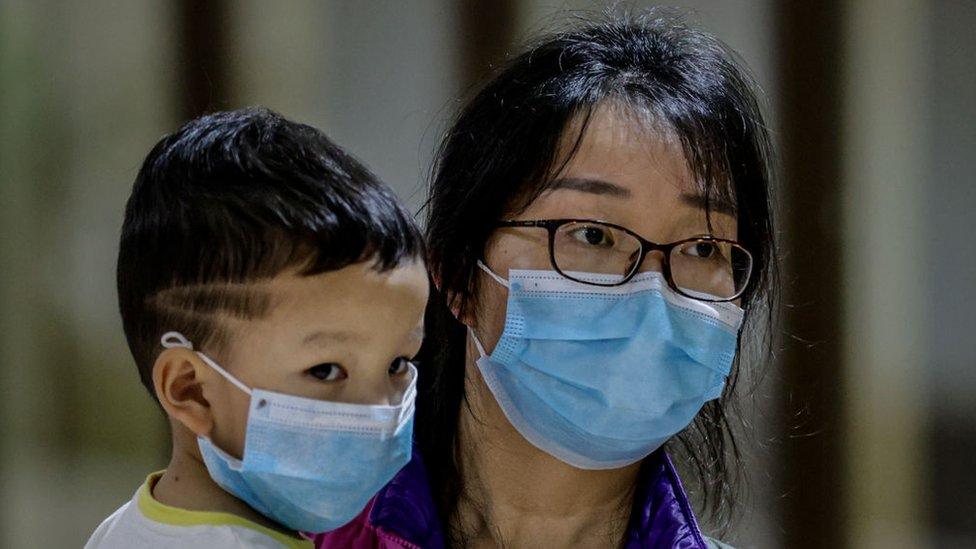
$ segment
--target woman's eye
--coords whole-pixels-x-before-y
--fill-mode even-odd
[[[707,259],[719,253],[716,244],[709,242],[698,242],[687,248],[687,253],[692,256]]]
[[[392,362],[390,366],[388,371],[391,376],[399,375],[408,371],[409,367],[410,360],[404,357],[399,357]]]
[[[573,232],[573,236],[579,241],[592,246],[612,247],[614,243],[612,237],[608,231],[599,227],[590,226],[588,227],[581,227]]]
[[[307,373],[316,379],[322,381],[335,381],[345,379],[347,375],[344,369],[337,364],[331,363],[326,363],[314,366],[308,369]]]

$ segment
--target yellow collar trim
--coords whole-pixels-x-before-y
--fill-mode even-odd
[[[219,526],[223,525],[244,527],[257,531],[274,539],[290,549],[308,549],[313,547],[312,541],[302,538],[294,537],[261,525],[233,514],[221,512],[194,511],[166,505],[155,499],[152,494],[152,488],[165,471],[159,471],[149,475],[137,494],[137,500],[139,509],[143,515],[151,520],[165,524],[176,526],[185,526],[206,525]]]

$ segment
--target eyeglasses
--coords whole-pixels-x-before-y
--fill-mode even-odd
[[[670,287],[678,293],[697,300],[714,302],[733,301],[743,294],[750,280],[753,264],[752,254],[736,241],[706,236],[695,237],[664,244],[654,243],[621,226],[599,221],[576,219],[552,219],[548,220],[508,220],[498,223],[498,227],[541,228],[548,230],[549,257],[553,268],[564,277],[585,284],[609,287],[623,285],[635,276],[648,253],[656,251],[661,252],[662,272]],[[610,275],[598,277],[586,277],[591,274]]]

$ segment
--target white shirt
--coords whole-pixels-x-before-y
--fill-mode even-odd
[[[150,475],[131,500],[102,522],[85,545],[85,549],[174,548],[172,547],[213,549],[234,548],[267,548],[312,549],[312,541],[292,537],[232,514],[217,512],[192,511],[164,505],[153,498],[152,488],[163,472]]]

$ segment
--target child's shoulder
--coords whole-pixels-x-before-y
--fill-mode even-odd
[[[194,511],[164,505],[153,498],[151,487],[162,473],[153,473],[130,500],[123,505],[100,524],[86,544],[84,549],[116,549],[136,547],[151,549],[178,547],[215,549],[244,547],[269,548],[312,548],[312,543],[306,540],[297,540],[230,514]]]
[[[126,520],[125,516],[129,511],[131,501],[124,504],[103,521],[96,529],[86,544],[85,549],[111,546],[110,541],[116,538],[119,529],[124,529],[131,520]]]

